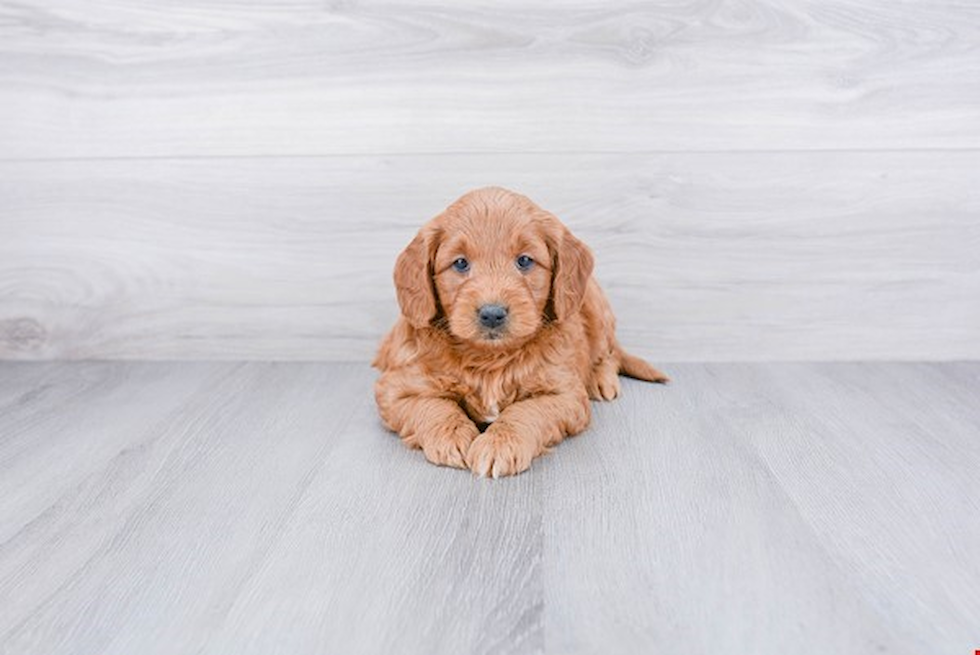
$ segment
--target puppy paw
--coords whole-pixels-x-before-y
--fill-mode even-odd
[[[534,457],[539,453],[533,439],[521,436],[511,429],[500,423],[495,423],[473,441],[466,455],[466,461],[472,471],[479,476],[496,478],[521,473],[529,468]]]
[[[423,439],[419,440],[426,459],[433,464],[458,468],[467,468],[466,459],[466,454],[472,443],[479,433],[478,427],[468,420],[461,420],[457,423],[439,427],[427,434]]]
[[[598,382],[598,390],[602,399],[607,401],[615,399],[620,394],[620,382],[617,374],[601,378]]]
[[[618,372],[616,369],[607,365],[599,366],[594,372],[589,385],[589,395],[591,399],[608,401],[615,399],[620,394],[620,382]]]

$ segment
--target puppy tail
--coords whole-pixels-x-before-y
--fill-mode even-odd
[[[620,362],[619,372],[629,377],[646,381],[665,384],[670,381],[669,377],[642,359],[626,352],[621,348],[617,348],[619,356]]]

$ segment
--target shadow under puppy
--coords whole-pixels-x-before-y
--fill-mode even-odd
[[[514,475],[527,469],[533,459],[566,437],[584,431],[591,419],[590,399],[612,400],[619,394],[618,373],[653,382],[666,382],[668,377],[641,359],[625,353],[615,338],[615,318],[604,294],[592,276],[594,256],[556,217],[523,196],[498,187],[469,191],[423,227],[398,258],[393,275],[402,315],[382,343],[373,365],[382,371],[375,388],[380,415],[387,427],[399,434],[406,445],[422,449],[427,459],[436,464],[470,469],[482,476]]]

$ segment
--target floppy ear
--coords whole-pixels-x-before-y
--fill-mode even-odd
[[[574,314],[580,307],[584,298],[587,285],[593,271],[594,259],[588,247],[578,239],[566,228],[562,225],[560,237],[554,245],[553,262],[552,303],[555,318],[560,321]]]
[[[425,327],[436,317],[437,303],[433,277],[433,259],[436,249],[437,233],[433,230],[423,227],[398,257],[394,270],[394,281],[398,300],[402,313],[412,325],[418,328]]]

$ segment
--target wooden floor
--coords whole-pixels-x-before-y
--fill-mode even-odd
[[[364,364],[287,363],[59,363],[0,363],[0,652],[9,654],[356,653],[972,653],[980,641],[980,363],[912,364],[689,364],[666,367],[677,381],[666,388],[626,381],[621,400],[597,406],[592,429],[562,445],[520,477],[493,481],[429,465],[381,428],[372,403],[373,372]]]

